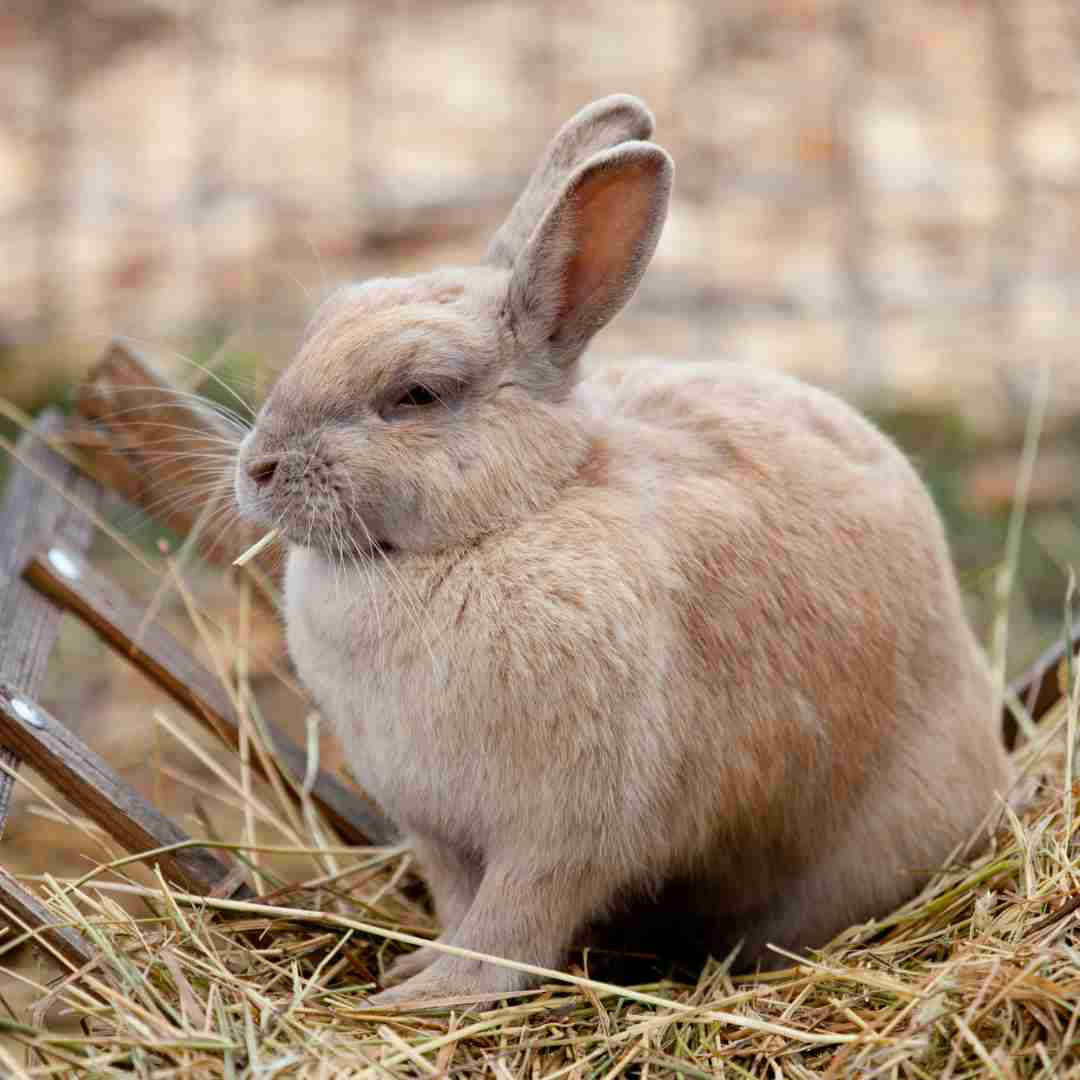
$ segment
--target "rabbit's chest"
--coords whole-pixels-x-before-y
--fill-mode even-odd
[[[474,744],[463,729],[463,691],[445,635],[439,627],[440,604],[421,605],[412,586],[366,569],[345,573],[294,553],[286,579],[286,609],[290,651],[299,674],[341,740],[356,778],[398,823],[415,831],[468,814],[462,810],[461,791],[476,787],[476,757]]]

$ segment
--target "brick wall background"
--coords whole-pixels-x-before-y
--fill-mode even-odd
[[[113,332],[176,348],[250,328],[264,353],[283,356],[318,297],[336,280],[477,257],[545,140],[580,104],[618,89],[643,95],[657,113],[659,138],[677,159],[677,191],[661,250],[632,309],[598,339],[594,352],[725,356],[783,366],[855,396],[958,412],[985,429],[1022,421],[1039,361],[1053,364],[1055,411],[1074,413],[1080,397],[1080,7],[1072,0],[437,0],[134,0],[9,0],[0,7],[0,349],[0,380],[30,396],[56,365],[78,369]]]

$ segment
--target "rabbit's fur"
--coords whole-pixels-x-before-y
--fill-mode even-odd
[[[652,117],[638,100],[620,95],[592,104],[561,129],[481,266],[363,284],[342,292],[323,309],[242,447],[236,494],[246,514],[283,528],[291,543],[286,580],[288,638],[297,669],[343,740],[354,772],[412,843],[450,944],[543,966],[558,966],[583,931],[611,919],[632,936],[635,927],[669,927],[636,946],[661,950],[674,933],[719,956],[740,943],[742,966],[776,962],[766,943],[805,948],[901,902],[973,832],[1007,786],[1007,762],[994,724],[991,680],[964,615],[940,519],[920,480],[892,442],[836,398],[779,374],[723,363],[580,371],[583,347],[632,294],[654,249],[666,212],[673,166],[649,138]],[[392,976],[409,979],[377,1001],[522,989],[530,980],[515,970],[424,949],[400,960]]]

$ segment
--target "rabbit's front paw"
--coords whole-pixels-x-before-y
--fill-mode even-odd
[[[381,981],[383,985],[389,987],[396,986],[415,976],[424,970],[437,960],[441,955],[439,951],[428,946],[422,946],[410,953],[404,954],[396,958],[384,974]]]
[[[479,1002],[512,994],[527,989],[531,981],[527,975],[493,964],[467,960],[451,956],[443,955],[433,963],[429,962],[419,973],[392,987],[372,996],[367,1002],[370,1008],[395,1007],[423,1003],[436,1000],[467,998]],[[401,959],[410,959],[415,953]]]

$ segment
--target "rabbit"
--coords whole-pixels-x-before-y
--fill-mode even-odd
[[[808,949],[903,902],[976,831],[1008,784],[1007,758],[995,728],[992,679],[964,612],[942,524],[923,483],[895,444],[841,400],[783,374],[725,361],[586,366],[585,347],[636,291],[665,222],[674,172],[668,153],[650,141],[654,118],[637,98],[616,94],[585,107],[558,131],[480,265],[349,285],[322,306],[240,447],[234,482],[241,514],[280,531],[289,543],[283,595],[288,643],[296,669],[342,741],[352,771],[407,838],[432,896],[444,944],[550,969],[566,964],[571,947],[609,930],[647,950],[678,940],[749,969],[788,962],[771,948]],[[513,994],[535,981],[520,970],[424,947],[395,961],[374,1005],[465,994]]]

